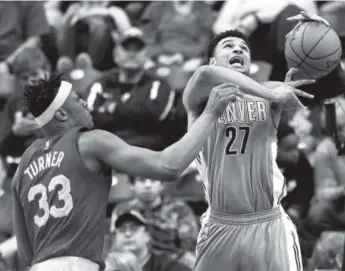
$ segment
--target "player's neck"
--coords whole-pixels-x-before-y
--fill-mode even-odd
[[[119,81],[122,83],[137,83],[142,77],[144,73],[144,70],[142,69],[121,69],[119,73]]]
[[[46,137],[55,136],[61,134],[63,134],[70,130],[73,127],[67,127],[67,125],[63,125],[47,124],[47,125],[43,130],[44,133]]]

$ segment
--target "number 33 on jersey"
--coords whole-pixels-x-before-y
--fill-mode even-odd
[[[47,187],[40,183],[30,188],[28,195],[28,202],[34,201],[39,195],[38,204],[41,211],[41,215],[37,214],[34,217],[34,221],[37,226],[40,227],[44,226],[47,222],[50,216],[57,218],[68,216],[73,208],[73,201],[72,197],[70,193],[71,191],[70,180],[65,176],[61,174],[56,176],[52,178]],[[59,185],[61,187],[58,192],[58,200],[64,203],[62,207],[56,207],[55,205],[49,206],[48,201],[48,193],[52,192],[58,188]]]

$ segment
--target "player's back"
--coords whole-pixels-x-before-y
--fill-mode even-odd
[[[218,120],[211,135],[197,159],[207,199],[212,210],[224,213],[240,214],[251,213],[270,209],[283,197],[285,189],[284,184],[284,178],[275,162],[276,156],[276,130],[270,102],[260,98],[246,95],[244,99],[229,104],[223,114]]]
[[[87,169],[79,153],[77,140],[80,133],[80,127],[70,130],[63,135],[36,140],[24,153],[13,184],[23,208],[26,224],[21,226],[26,227],[34,254],[32,264],[52,258],[64,256],[74,256],[88,259],[97,263],[101,262],[101,256],[106,228],[105,222],[106,216],[106,209],[111,183],[111,171],[108,167],[99,173],[94,173]]]

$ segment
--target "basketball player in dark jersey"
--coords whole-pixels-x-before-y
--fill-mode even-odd
[[[243,96],[233,84],[228,83],[218,86],[213,89],[204,112],[198,119],[191,130],[179,141],[162,151],[157,152],[129,145],[114,135],[102,130],[91,130],[93,123],[85,101],[80,98],[72,89],[72,85],[65,81],[61,81],[59,76],[52,75],[48,78],[36,80],[27,86],[24,96],[29,109],[44,132],[45,137],[37,140],[25,151],[13,180],[14,215],[15,235],[17,239],[19,256],[24,265],[31,266],[31,271],[48,271],[52,270],[67,271],[83,270],[88,271],[98,270],[104,267],[101,261],[104,235],[106,230],[106,208],[111,182],[111,169],[132,175],[158,179],[176,179],[195,158],[210,133],[212,126],[230,101]]]
[[[277,82],[258,83],[248,77],[251,59],[249,46],[245,36],[236,30],[230,30],[222,33],[214,37],[209,46],[208,58],[210,65],[204,67],[193,75],[184,92],[184,102],[188,115],[189,129],[193,128],[194,120],[197,116],[203,97],[207,97],[207,87],[226,81],[238,84],[245,93],[243,98],[229,103],[221,117],[213,125],[213,129],[196,160],[201,176],[209,208],[202,218],[202,225],[198,239],[195,271],[255,271],[259,270],[272,271],[298,271],[302,269],[298,240],[294,226],[281,207],[280,202],[285,193],[285,180],[275,161],[277,152],[276,128],[279,122],[281,110],[281,104],[291,99],[301,104],[295,94],[310,98],[312,97],[298,90],[291,88],[315,82],[312,80],[290,81],[295,69],[287,74],[285,83]]]

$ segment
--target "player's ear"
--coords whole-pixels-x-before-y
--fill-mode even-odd
[[[55,114],[55,119],[56,117],[59,121],[64,122],[68,120],[68,115],[66,111],[63,109],[61,108],[57,110]]]
[[[210,57],[209,64],[211,65],[215,65],[216,63],[216,61],[214,57],[212,57],[211,59]]]

